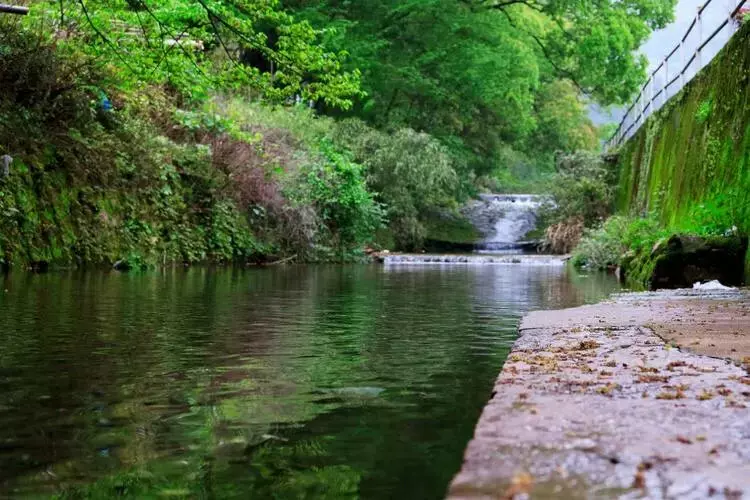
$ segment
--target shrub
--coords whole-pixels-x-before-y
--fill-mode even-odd
[[[727,187],[721,192],[715,193],[691,208],[688,218],[676,222],[676,227],[683,231],[707,235],[721,235],[730,232],[750,233],[750,193],[741,186]]]
[[[454,205],[457,176],[448,152],[442,144],[430,135],[409,129],[401,129],[391,135],[372,129],[359,120],[345,120],[337,125],[334,136],[336,144],[350,149],[357,160],[366,167],[367,183],[385,207],[388,221],[397,247],[401,249],[413,250],[421,247],[426,234],[425,217],[429,214]]]
[[[584,226],[590,228],[602,223],[613,211],[616,185],[616,167],[604,159],[601,155],[587,152],[578,152],[567,155],[560,155],[556,160],[557,172],[550,180],[549,184],[550,202],[543,211],[543,217],[550,224],[562,222],[574,218],[582,219]]]
[[[314,207],[328,235],[327,241],[318,241],[319,250],[325,251],[324,244],[329,243],[338,256],[345,259],[355,250],[372,240],[375,232],[382,224],[383,210],[367,189],[363,173],[363,167],[351,160],[348,155],[339,152],[327,140],[320,143],[320,155],[316,162],[301,167],[300,174],[305,181],[295,183],[295,187],[286,193],[294,205],[300,206],[310,205]]]
[[[544,235],[544,247],[545,251],[555,254],[566,254],[571,252],[579,243],[584,231],[584,225],[581,217],[573,217],[564,221],[553,224],[546,229]]]
[[[587,230],[574,252],[572,261],[575,266],[601,270],[613,268],[621,264],[623,256],[628,252],[640,253],[644,251],[648,252],[655,242],[666,234],[664,230],[660,228],[658,221],[652,216],[644,218],[635,219],[623,216],[613,216],[596,229]]]

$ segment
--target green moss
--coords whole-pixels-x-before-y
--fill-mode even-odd
[[[750,156],[750,25],[745,25],[715,59],[701,73],[664,107],[649,118],[644,126],[620,149],[617,211],[634,215],[655,212],[665,228],[703,233],[726,230],[734,226],[742,233],[750,234],[750,199],[745,193],[750,192],[749,160]]]
[[[713,105],[712,97],[701,102],[696,112],[695,117],[696,121],[700,124],[705,123],[710,117]]]

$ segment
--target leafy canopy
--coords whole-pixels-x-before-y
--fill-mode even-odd
[[[653,29],[664,25],[671,17],[674,0],[489,1],[471,0],[284,0],[284,6],[298,18],[305,19],[324,32],[324,44],[335,51],[348,51],[347,68],[361,70],[365,97],[358,98],[349,112],[384,130],[410,128],[439,137],[452,153],[459,171],[485,175],[501,169],[519,169],[518,160],[509,163],[509,158],[526,158],[525,162],[552,165],[553,151],[595,147],[596,135],[586,116],[585,99],[592,99],[604,104],[621,103],[630,97],[645,76],[645,60],[634,52]],[[508,147],[523,154],[508,154]]]
[[[603,104],[622,104],[631,97],[644,77],[647,63],[645,57],[636,53],[652,31],[666,26],[673,18],[676,0],[465,0],[476,9],[490,9],[502,12],[516,30],[537,46],[540,52],[553,68],[553,72],[576,82],[582,91]]]
[[[359,72],[342,70],[343,53],[326,51],[318,41],[319,34],[308,22],[299,22],[279,8],[277,0],[70,0],[57,2],[39,2],[32,7],[31,26],[40,18],[52,28],[47,30],[59,45],[71,45],[109,66],[126,85],[165,84],[180,91],[189,98],[204,99],[213,92],[225,90],[242,90],[275,102],[297,99],[323,102],[330,106],[345,109],[351,106],[353,96],[359,95]]]

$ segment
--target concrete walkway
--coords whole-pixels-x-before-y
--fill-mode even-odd
[[[519,337],[497,381],[492,398],[484,410],[466,454],[464,464],[447,494],[451,499],[508,498],[750,498],[750,377],[742,363],[750,363],[750,294],[737,292],[703,293],[679,292],[623,295],[611,302],[561,311],[537,312],[523,318]]]

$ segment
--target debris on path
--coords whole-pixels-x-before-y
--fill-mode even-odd
[[[561,311],[536,312],[523,319],[519,336],[498,380],[466,452],[463,468],[453,481],[448,494],[450,499],[511,498],[741,498],[750,496],[750,377],[742,361],[750,363],[750,295],[744,292],[704,292],[690,291],[621,295],[612,302]],[[733,358],[708,356],[702,351],[723,352],[717,343],[731,340]]]

